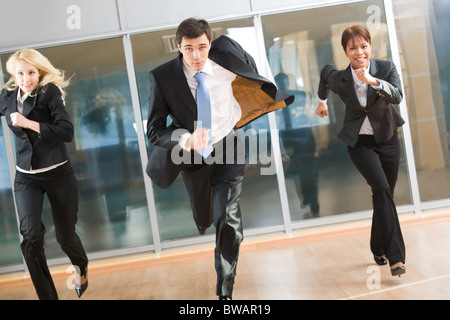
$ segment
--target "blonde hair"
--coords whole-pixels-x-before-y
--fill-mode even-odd
[[[28,62],[38,69],[40,73],[39,82],[39,87],[44,87],[48,84],[51,83],[57,86],[60,90],[64,100],[65,94],[64,88],[68,86],[70,81],[64,79],[64,71],[55,68],[45,56],[36,50],[27,48],[25,49],[21,49],[10,56],[6,64],[6,68],[11,77],[5,85],[5,89],[12,91],[18,88],[18,84],[16,83],[15,70],[17,62],[21,60]]]

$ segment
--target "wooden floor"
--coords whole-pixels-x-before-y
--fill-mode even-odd
[[[314,228],[297,232],[290,236],[282,235],[243,240],[233,298],[237,300],[340,300],[344,299],[379,300],[433,300],[450,298],[450,212],[424,212],[424,216],[404,215],[400,216],[407,254],[406,260],[407,273],[401,277],[391,277],[388,266],[379,267],[375,264],[369,249],[369,239],[370,221],[349,223],[335,226]],[[101,261],[91,261],[89,271],[89,287],[81,300],[216,300],[215,289],[216,276],[213,263],[213,244],[194,249],[166,252],[157,257],[153,254],[137,255]],[[0,300],[33,300],[37,299],[30,279],[21,274],[0,275]],[[58,292],[61,300],[79,300],[72,288],[73,273],[65,266],[51,269]]]

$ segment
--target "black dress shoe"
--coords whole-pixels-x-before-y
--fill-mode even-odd
[[[80,299],[81,297],[86,290],[88,286],[88,284],[87,273],[85,276],[86,282],[82,284],[79,284],[75,283],[75,289],[77,294]]]
[[[374,259],[377,265],[386,265],[387,263],[387,258],[385,256],[379,257],[378,257],[374,255]]]
[[[88,281],[86,280],[87,281],[83,284],[75,284],[75,289],[77,294],[80,299],[82,295],[86,290],[88,286]]]
[[[233,299],[229,296],[219,296],[219,300],[231,300]]]
[[[200,235],[204,235],[207,229],[206,227],[198,226],[197,225],[198,229]]]
[[[398,266],[400,267],[392,268],[391,267],[391,272],[392,276],[399,276],[399,277],[406,272],[406,267],[404,266]]]

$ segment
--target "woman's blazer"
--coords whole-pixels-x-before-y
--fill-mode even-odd
[[[0,115],[5,116],[8,125],[16,137],[16,165],[21,169],[25,170],[45,168],[64,161],[69,160],[69,154],[64,142],[71,142],[74,135],[74,129],[64,105],[61,92],[57,86],[53,84],[49,84],[43,87],[39,87],[28,96],[23,103],[23,115],[27,118],[40,123],[40,133],[31,130],[13,126],[10,117],[11,113],[17,112],[17,99],[18,89],[13,91],[3,90],[0,95]]]
[[[346,70],[337,70],[336,66],[329,64],[324,67],[321,72],[318,93],[318,97],[323,100],[327,99],[330,90],[339,95],[339,96],[346,106],[343,128],[337,136],[349,146],[354,147],[358,139],[360,129],[366,116],[368,116],[374,132],[375,141],[380,143],[389,141],[392,137],[396,128],[403,125],[404,121],[396,108],[403,98],[400,79],[394,63],[390,61],[371,59],[369,74],[378,79],[382,86],[382,90],[375,90],[372,86],[368,85],[367,99],[367,103],[366,107],[362,107],[359,102],[357,97],[350,64]]]

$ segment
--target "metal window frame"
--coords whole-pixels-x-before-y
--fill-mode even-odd
[[[414,156],[412,140],[412,136],[409,119],[408,110],[406,99],[403,99],[400,104],[400,112],[406,123],[402,127],[405,146],[406,158],[413,205],[415,214],[422,214],[419,188]],[[400,53],[398,45],[397,34],[395,23],[392,0],[383,0],[385,10],[385,14],[392,58],[397,68],[400,78],[403,79],[402,72],[402,67],[400,57]],[[402,90],[405,92],[403,85],[403,80],[402,83]]]
[[[4,117],[1,117],[2,127],[4,135],[6,152],[8,166],[11,184],[11,186],[14,186],[15,173],[16,171],[15,166],[14,146],[12,138],[12,134],[10,130]],[[28,271],[23,254],[22,256],[23,264],[4,267],[0,267],[0,274],[3,272],[7,272],[23,270],[28,273]],[[17,223],[17,227],[20,243],[22,242],[23,238],[20,231],[18,211],[16,203],[15,194],[12,187],[12,191],[14,207],[15,215]],[[3,88],[4,84],[5,84],[2,75],[4,74],[2,65],[0,57],[0,88]],[[18,248],[19,251],[19,245]]]

